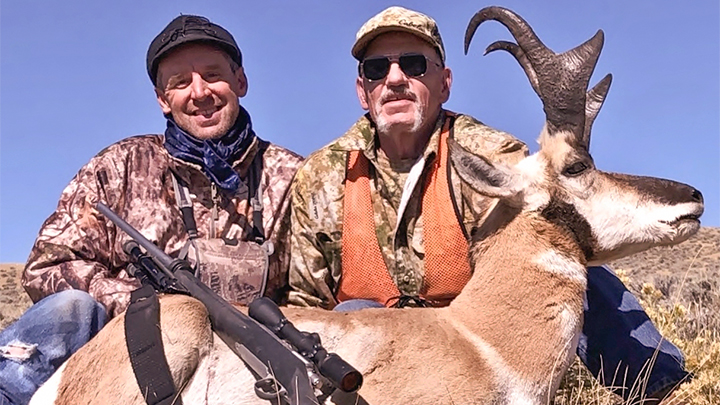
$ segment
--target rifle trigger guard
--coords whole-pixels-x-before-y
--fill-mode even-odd
[[[255,382],[254,387],[255,392],[258,397],[265,400],[271,400],[278,399],[278,397],[283,397],[286,395],[286,391],[282,388],[274,378],[269,377],[267,378],[261,379]]]

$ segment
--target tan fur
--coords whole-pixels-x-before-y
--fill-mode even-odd
[[[62,379],[59,388],[59,399],[55,403],[59,405],[94,404],[103,405],[113,403],[121,404],[144,403],[144,395],[140,392],[131,367],[124,337],[124,314],[110,321],[94,339],[80,349],[73,358],[92,359],[88,362],[68,361],[62,375],[73,377]],[[160,314],[163,345],[176,386],[180,386],[191,377],[198,365],[199,361],[209,353],[212,345],[212,335],[206,309],[200,302],[187,296],[179,295],[162,296]]]
[[[471,253],[475,275],[451,306],[456,319],[470,318],[470,328],[498,351],[513,370],[528,381],[535,382],[537,388],[542,388],[544,398],[556,389],[573,356],[577,342],[572,342],[575,334],[562,334],[566,329],[563,324],[569,321],[560,314],[566,310],[575,332],[579,332],[582,322],[583,294],[586,288],[585,283],[540,268],[531,260],[546,251],[553,250],[565,253],[570,259],[582,262],[582,254],[565,233],[531,214],[521,214],[522,216],[508,224],[502,231],[476,244]],[[518,249],[508,249],[507,246],[522,246]]]

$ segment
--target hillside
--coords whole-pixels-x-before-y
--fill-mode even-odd
[[[653,249],[615,261],[610,265],[616,270],[622,271],[630,280],[628,287],[634,292],[640,292],[644,283],[653,285],[662,294],[657,303],[665,307],[680,304],[686,307],[692,306],[694,310],[689,313],[692,322],[696,322],[720,337],[720,228],[702,228],[696,236],[677,246]]]

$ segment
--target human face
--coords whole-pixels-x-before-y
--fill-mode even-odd
[[[163,58],[159,64],[158,69],[156,93],[158,101],[164,114],[171,114],[178,126],[194,137],[200,139],[213,139],[222,137],[232,128],[239,114],[239,97],[243,97],[247,92],[247,79],[241,66],[234,71],[226,54],[219,49],[210,45],[198,43],[192,43],[183,46]]]
[[[379,36],[370,43],[366,49],[365,58],[389,56],[392,61],[388,74],[382,79],[370,81],[362,77],[358,77],[356,87],[361,107],[369,112],[380,134],[408,133],[412,134],[429,130],[433,125],[442,105],[448,99],[452,79],[450,69],[441,66],[440,59],[433,47],[423,40],[411,34],[402,32],[391,32]],[[404,73],[397,62],[397,57],[406,54],[423,54],[428,60],[426,73],[420,77],[411,77]]]

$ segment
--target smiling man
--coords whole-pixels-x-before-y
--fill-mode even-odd
[[[493,129],[466,115],[454,113],[441,108],[450,96],[452,73],[445,65],[445,50],[436,22],[426,15],[399,7],[390,7],[368,20],[359,30],[351,54],[359,61],[356,88],[361,107],[368,111],[341,137],[310,156],[296,175],[292,191],[292,260],[289,277],[291,286],[290,301],[298,305],[320,306],[342,311],[411,305],[447,306],[469,281],[468,240],[474,226],[483,222],[494,202],[468,189],[448,162],[447,140],[450,136],[466,148],[493,161],[516,162],[526,157],[527,147],[511,135]],[[635,298],[606,267],[588,268],[587,310],[578,353],[593,374],[628,399],[641,397],[645,404],[655,404],[687,376],[680,351],[661,337]]]
[[[107,147],[82,167],[63,192],[55,212],[44,222],[26,265],[21,283],[35,303],[21,318],[0,333],[0,404],[23,404],[66,358],[91,338],[108,319],[124,311],[130,300],[130,293],[141,284],[127,272],[129,259],[121,247],[128,237],[92,208],[101,201],[171,256],[186,256],[197,264],[200,278],[230,302],[245,303],[262,294],[278,300],[285,296],[289,248],[289,184],[302,158],[294,153],[260,139],[253,131],[250,116],[238,101],[249,91],[240,49],[230,33],[202,16],[183,15],[171,21],[151,43],[147,53],[147,70],[168,126],[164,134],[130,137]]]

